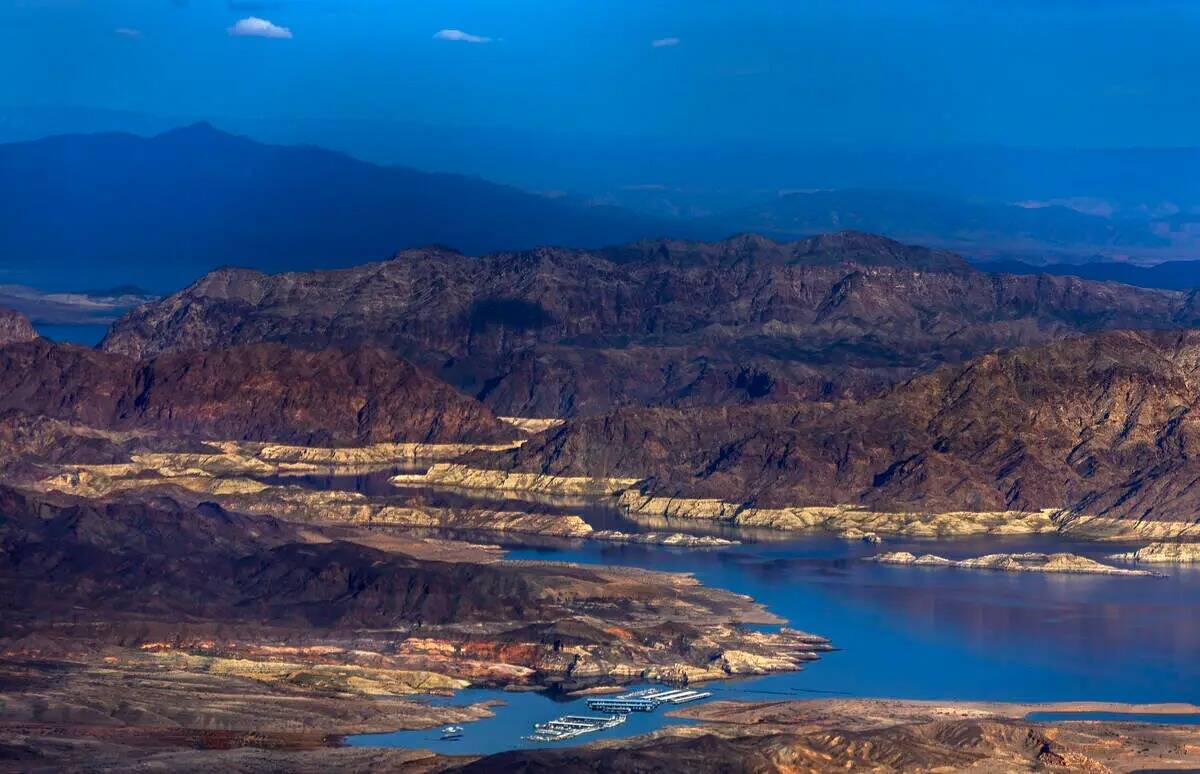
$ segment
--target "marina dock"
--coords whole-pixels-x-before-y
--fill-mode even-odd
[[[527,741],[542,742],[550,742],[561,741],[585,734],[611,728],[624,723],[627,719],[625,714],[606,717],[596,717],[569,715],[546,723],[536,724],[534,733],[526,737]]]
[[[678,705],[700,700],[712,696],[710,692],[682,689],[647,689],[613,697],[596,697],[588,700],[588,707],[594,711],[616,713],[645,712],[653,711],[663,704],[673,704]]]
[[[613,697],[595,697],[587,700],[589,709],[606,715],[601,717],[569,715],[544,723],[536,724],[534,733],[525,737],[528,742],[556,742],[615,727],[624,723],[631,712],[651,712],[665,704],[679,705],[711,697],[711,692],[682,689],[666,689],[652,688],[632,692]]]

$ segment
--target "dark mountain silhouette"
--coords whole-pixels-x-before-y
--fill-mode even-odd
[[[64,290],[128,281],[162,292],[178,287],[219,266],[233,264],[266,270],[332,268],[384,257],[404,246],[447,243],[468,254],[546,244],[595,246],[660,234],[665,230],[655,220],[612,207],[589,206],[572,199],[543,197],[475,178],[375,165],[315,147],[266,145],[198,124],[147,138],[124,134],[68,135],[0,146],[0,231],[0,266],[21,283]]]
[[[658,195],[677,204],[701,202],[708,212],[721,212],[745,204],[747,195],[785,188],[834,189],[917,190],[996,201],[1051,200],[1078,197],[1095,198],[1125,210],[1172,201],[1181,206],[1200,204],[1200,147],[1041,148],[970,145],[883,148],[853,144],[821,145],[790,138],[782,143],[761,138],[712,142],[677,136],[641,136],[451,125],[340,116],[280,119],[267,116],[204,116],[225,130],[280,144],[312,143],[378,163],[407,165],[480,176],[531,189],[554,188],[612,196],[641,207],[647,195]],[[84,107],[0,106],[0,142],[24,141],[57,134],[118,131],[150,136],[190,121],[186,117]]]
[[[1146,266],[1117,262],[1096,262],[1080,264],[1055,264],[1038,266],[1015,260],[979,261],[976,266],[986,271],[1026,275],[1043,274],[1059,276],[1074,276],[1097,281],[1110,281],[1147,288],[1188,290],[1200,287],[1200,261],[1169,261],[1150,266]]]
[[[1189,257],[1193,238],[1187,222],[1155,221],[1134,209],[1112,218],[1059,206],[1022,207],[995,200],[974,200],[954,192],[923,192],[920,178],[894,188],[852,187],[789,193],[745,205],[759,195],[737,190],[691,202],[686,193],[675,189],[594,199],[539,195],[472,177],[373,164],[314,146],[268,145],[200,123],[149,137],[117,133],[64,135],[0,146],[0,275],[8,282],[59,291],[132,283],[158,293],[174,290],[221,266],[233,265],[270,271],[340,268],[378,259],[403,249],[439,243],[470,255],[547,245],[594,248],[650,237],[713,239],[748,230],[788,239],[848,228],[958,250],[978,259],[1014,257],[1038,261],[1130,253],[1159,258]],[[609,203],[634,202],[639,211]]]
[[[848,228],[931,244],[968,248],[973,252],[990,252],[1005,246],[1016,246],[1026,251],[1037,245],[1051,250],[1117,247],[1160,248],[1170,242],[1152,231],[1148,221],[1109,218],[1080,212],[1064,206],[1020,206],[1006,203],[974,200],[950,195],[908,190],[839,189],[787,193],[720,217],[744,229],[783,235],[806,235]]]

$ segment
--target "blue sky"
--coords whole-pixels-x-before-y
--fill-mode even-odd
[[[1200,3],[1159,0],[884,0],[741,0],[737,2],[630,0],[421,0],[0,0],[0,106],[88,106],[192,117],[241,116],[275,120],[333,118],[667,138],[689,143],[758,140],[779,144],[859,143],[875,145],[995,144],[1044,147],[1193,146],[1200,130]],[[247,18],[262,19],[246,28],[272,36],[234,35],[229,30]]]

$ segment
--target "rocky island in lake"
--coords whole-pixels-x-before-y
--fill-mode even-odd
[[[869,561],[885,564],[930,567],[948,567],[964,569],[991,570],[1011,572],[1090,574],[1129,576],[1156,576],[1155,572],[1110,566],[1086,557],[1068,553],[1045,554],[1041,553],[993,554],[965,559],[954,560],[931,554],[916,555],[902,551],[879,554],[868,558]]]

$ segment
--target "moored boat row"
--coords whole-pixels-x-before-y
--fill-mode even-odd
[[[619,713],[654,711],[663,704],[682,704],[710,697],[712,693],[685,689],[646,689],[612,697],[598,697],[587,700],[589,708],[596,711]]]
[[[596,697],[587,700],[589,709],[606,714],[602,717],[569,715],[544,723],[536,724],[534,733],[524,737],[528,742],[556,742],[614,727],[625,723],[630,712],[650,712],[665,704],[682,704],[708,698],[712,693],[686,689],[673,689],[651,688],[632,692],[613,697]]]
[[[607,729],[623,724],[628,717],[623,714],[606,717],[596,717],[573,715],[566,716],[544,723],[535,724],[535,733],[525,737],[526,740],[536,742],[552,742],[561,741],[585,734]]]

